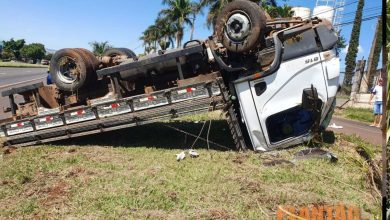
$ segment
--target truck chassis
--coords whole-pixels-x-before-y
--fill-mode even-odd
[[[0,121],[0,137],[4,137],[4,146],[25,146],[44,143],[136,126],[219,109],[224,111],[237,150],[246,150],[249,143],[256,150],[264,151],[301,143],[311,139],[327,126],[333,111],[338,84],[339,63],[335,48],[338,39],[330,23],[317,18],[305,20],[298,18],[269,20],[260,7],[252,2],[241,0],[237,0],[225,6],[216,26],[216,34],[205,41],[191,41],[186,43],[183,49],[159,52],[139,59],[129,50],[119,56],[100,57],[100,62],[87,50],[78,48],[61,50],[53,56],[51,75],[56,81],[56,85],[45,86],[41,83],[5,90],[1,96],[9,96],[11,118]],[[15,94],[23,95],[25,103],[15,104]],[[135,84],[141,78],[144,91],[137,90]]]

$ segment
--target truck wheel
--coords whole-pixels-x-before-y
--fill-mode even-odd
[[[116,56],[127,56],[127,58],[133,58],[131,59],[136,60],[138,59],[136,55],[132,50],[125,48],[113,48],[109,49],[108,48],[105,52],[104,50],[103,56],[115,57]]]
[[[74,50],[78,51],[78,52],[83,58],[87,63],[87,83],[91,83],[96,82],[97,78],[97,76],[96,72],[99,68],[99,64],[100,64],[96,57],[95,57],[93,53],[86,49],[82,48],[75,48]]]
[[[86,84],[87,80],[87,76],[92,68],[89,63],[86,57],[81,54],[78,50],[67,48],[69,49],[62,49],[56,52],[53,56],[51,60],[50,65],[51,76],[52,80],[60,90],[71,92],[76,91]]]
[[[80,51],[86,56],[87,56],[92,67],[94,71],[96,71],[100,68],[99,67],[100,62],[99,61],[92,52],[86,49],[82,48],[74,48]]]
[[[246,52],[253,49],[258,46],[264,37],[264,31],[266,27],[266,21],[267,19],[265,13],[260,6],[255,3],[245,0],[236,0],[223,7],[221,12],[217,19],[217,23],[215,29],[215,33],[219,41],[230,51],[239,53]]]

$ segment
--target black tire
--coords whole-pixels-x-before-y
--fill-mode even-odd
[[[97,71],[99,68],[100,63],[99,61],[94,54],[90,51],[86,49],[82,48],[74,48],[81,51],[82,51],[83,54],[89,58],[89,61],[94,71]]]
[[[193,40],[186,42],[183,46],[183,48],[186,48],[194,46],[201,45],[202,44],[201,41],[197,40]]]
[[[217,19],[215,30],[215,34],[217,35],[217,39],[230,51],[238,53],[241,53],[249,51],[259,46],[264,39],[264,31],[266,27],[266,21],[267,19],[265,13],[261,7],[255,3],[245,0],[236,0],[223,7],[221,12]],[[243,35],[242,39],[234,39],[228,34],[226,29],[227,23],[231,16],[240,14],[244,17],[249,20],[250,29],[247,34]],[[237,31],[243,30],[242,27],[242,23],[238,23],[238,27],[241,27]],[[230,27],[230,30],[233,30],[233,27]]]
[[[103,56],[108,56],[112,57],[117,56],[123,56],[123,55],[128,57],[129,58],[133,58],[131,59],[136,60],[138,59],[136,55],[132,50],[125,48],[112,48],[110,49],[106,49],[108,50],[104,51]]]
[[[87,78],[88,72],[92,68],[89,64],[88,60],[78,51],[74,49],[62,49],[56,52],[53,56],[50,63],[50,72],[52,80],[60,90],[71,92],[77,91],[87,83]],[[71,74],[71,70],[77,70],[73,72],[77,74]]]
[[[97,81],[97,76],[96,72],[99,68],[99,64],[100,64],[96,57],[95,57],[93,53],[86,49],[82,48],[74,48],[83,58],[87,63],[87,79],[86,84],[88,84],[93,83]]]

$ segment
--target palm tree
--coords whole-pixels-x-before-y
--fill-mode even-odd
[[[105,50],[110,49],[108,48],[112,48],[112,45],[109,44],[108,41],[100,42],[94,41],[89,43],[92,48],[93,53],[97,56],[102,56]]]
[[[192,8],[193,6],[192,18],[190,18],[192,21],[191,25],[191,29],[190,40],[193,40],[193,36],[195,29],[195,25],[196,15],[199,13],[203,14],[201,10],[202,8],[201,4],[199,3],[193,3],[193,4]]]
[[[142,37],[141,35],[140,40],[143,40],[145,48],[145,51],[148,53],[152,50],[157,48],[157,43],[158,39],[159,31],[158,27],[155,25],[151,25],[147,27],[147,29],[142,33]]]
[[[285,4],[282,6],[275,6],[272,4],[266,4],[264,1],[262,5],[263,8],[271,17],[276,18],[284,18],[293,16],[293,14],[292,7],[291,7],[286,4]]]
[[[167,5],[169,7],[166,9],[161,10],[159,15],[168,19],[176,26],[176,45],[178,49],[181,45],[184,33],[184,27],[187,23],[187,25],[192,25],[192,22],[189,15],[193,14],[194,8],[194,3],[189,0],[163,0],[163,4]]]
[[[214,27],[216,23],[216,20],[219,14],[222,9],[222,7],[228,3],[234,1],[232,0],[201,0],[200,3],[201,7],[204,7],[209,6],[209,11],[207,17],[207,26],[210,28],[212,26]]]
[[[176,25],[175,25],[171,22],[170,22],[169,18],[160,16],[156,19],[155,24],[159,30],[159,34],[158,39],[160,46],[162,50],[166,50],[170,45],[173,47],[174,47],[174,43],[175,33],[177,32]]]

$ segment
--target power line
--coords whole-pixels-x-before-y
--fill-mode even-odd
[[[376,19],[382,15],[380,14],[374,16],[363,18],[362,17],[362,22],[371,20]],[[337,25],[334,26],[344,26],[355,23],[355,21],[353,20],[345,22],[344,22]]]
[[[359,1],[352,1],[354,2],[347,3],[343,5],[338,6],[328,10],[322,11],[321,11],[318,13],[312,15],[311,17],[314,17],[320,14],[326,13],[332,11],[337,10],[335,9],[343,8],[343,7],[357,3]]]
[[[362,18],[362,21],[366,20],[364,19],[369,19],[370,20],[372,18],[379,17],[382,15],[380,14],[372,14],[372,16],[367,16]],[[355,19],[351,19],[351,20],[346,21],[341,24],[348,23],[354,23],[355,21]]]
[[[363,9],[363,13],[366,12],[371,11],[375,11],[380,10],[381,12],[382,7],[380,6],[376,7],[374,7]],[[341,14],[343,15],[343,16],[352,14],[355,15],[356,13],[356,11],[351,12]]]

